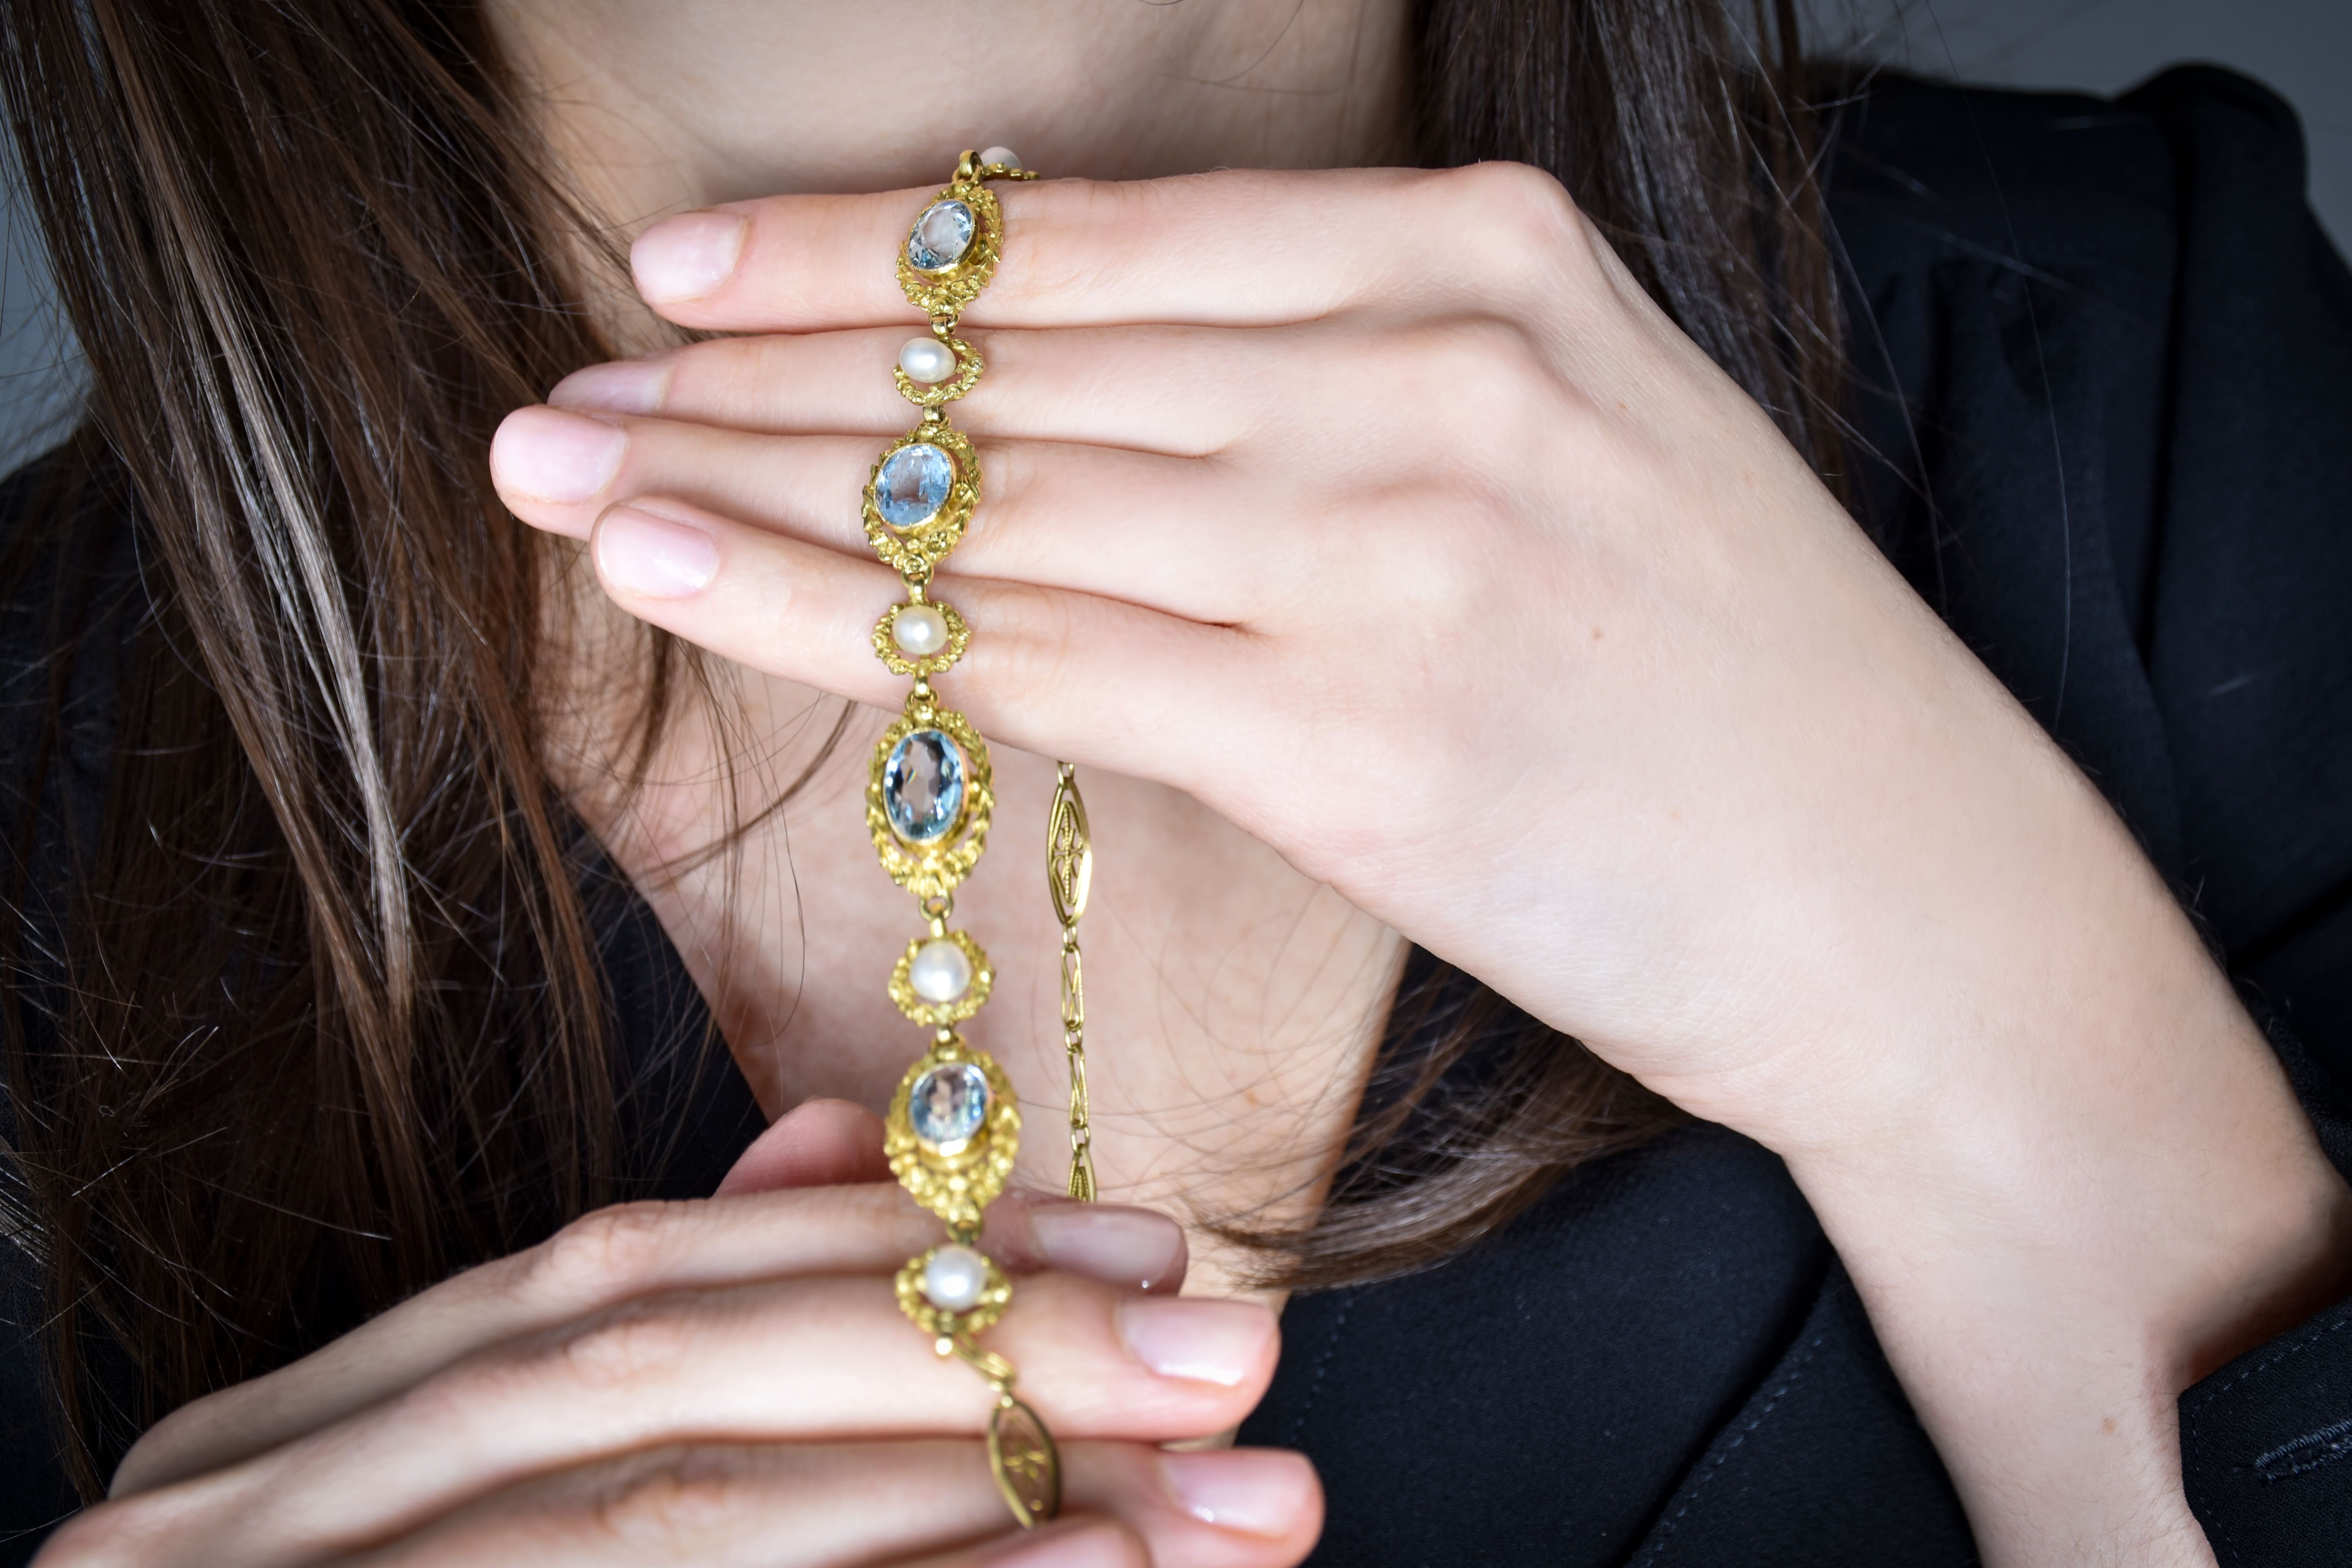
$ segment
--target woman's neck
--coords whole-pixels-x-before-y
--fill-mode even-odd
[[[1192,0],[1182,5],[1041,0],[975,10],[930,0],[785,4],[622,0],[509,0],[494,8],[502,44],[581,188],[628,234],[667,212],[766,193],[934,185],[961,147],[1003,142],[1046,173],[1130,177],[1238,163],[1306,165],[1391,157],[1404,88],[1402,0]],[[1085,931],[1097,1158],[1106,1196],[1168,1205],[1192,1217],[1281,1225],[1309,1214],[1351,1121],[1401,958],[1400,940],[1188,798],[1160,786],[1088,772],[1099,868]],[[859,710],[830,758],[816,760],[840,705],[807,688],[734,670],[715,709],[687,702],[667,731],[647,786],[625,802],[610,784],[626,713],[585,703],[550,754],[600,838],[642,888],[711,1005],[730,1047],[770,1115],[817,1095],[883,1106],[921,1041],[885,995],[880,978],[918,922],[905,897],[875,865],[862,809],[866,753],[887,716]],[[1023,1177],[1049,1190],[1061,1181],[1058,942],[1042,877],[1052,763],[995,748],[996,823],[988,857],[957,897],[959,920],[987,945],[999,976],[992,1001],[965,1032],[1006,1064],[1031,1112]],[[551,644],[576,649],[575,690],[601,695],[635,685],[608,678],[644,644],[593,591]],[[1195,1234],[1195,1280],[1211,1289],[1230,1282],[1244,1262],[1209,1234]],[[663,331],[626,299],[608,308],[614,342],[658,347]],[[734,819],[752,819],[736,856],[700,855]],[[814,770],[780,813],[761,810],[814,763]]]
[[[1402,161],[1408,73],[1405,0],[1191,0],[1177,5],[1139,0],[1003,0],[982,8],[939,0],[495,0],[490,11],[500,45],[544,115],[547,133],[610,216],[630,229],[667,212],[777,193],[877,191],[934,183],[959,149],[977,144],[1013,145],[1035,167],[1060,175],[1132,179],[1224,166],[1340,167]]]

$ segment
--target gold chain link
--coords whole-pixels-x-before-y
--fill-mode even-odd
[[[1087,819],[1072,763],[1061,763],[1048,825],[1048,881],[1054,910],[1061,926],[1060,1000],[1070,1087],[1068,1117],[1071,1152],[1067,1195],[1080,1201],[1094,1201],[1097,1191],[1091,1145],[1090,1115],[1086,1067],[1084,982],[1078,931],[1091,884],[1092,853]]]

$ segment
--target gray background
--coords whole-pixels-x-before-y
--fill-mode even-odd
[[[1801,0],[1812,47],[1878,59],[1917,72],[1998,85],[2115,92],[2169,64],[2195,59],[2226,64],[2265,81],[2294,103],[2302,115],[2310,148],[2313,202],[2340,247],[2352,251],[2352,0]],[[71,346],[51,307],[37,246],[8,179],[4,272],[0,272],[0,473],[54,441],[72,415],[79,389]]]
[[[2352,253],[2352,0],[1799,0],[1810,48],[1877,59],[1915,72],[1993,85],[2114,92],[2135,85],[2171,64],[2197,61],[2224,64],[2266,83],[2294,105],[2302,119],[2310,153],[2310,198],[2339,248]]]

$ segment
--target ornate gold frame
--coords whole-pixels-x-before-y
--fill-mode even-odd
[[[942,1031],[944,1037],[907,1071],[892,1099],[886,1120],[886,1154],[894,1175],[919,1204],[940,1217],[961,1241],[977,1233],[983,1208],[1002,1192],[1013,1168],[1021,1119],[1009,1079],[989,1054],[972,1049],[950,1031]],[[961,1063],[978,1066],[989,1084],[991,1103],[979,1131],[951,1153],[926,1146],[912,1130],[910,1091],[922,1076],[938,1067]]]
[[[925,678],[946,671],[961,657],[971,642],[971,627],[950,604],[940,599],[928,597],[919,602],[941,614],[948,628],[949,643],[940,653],[911,658],[898,647],[893,633],[893,623],[898,612],[913,607],[916,603],[912,598],[892,604],[877,622],[872,634],[872,645],[877,657],[894,675]]]
[[[922,1279],[926,1268],[940,1248],[935,1247],[907,1262],[893,1281],[898,1304],[907,1316],[935,1340],[950,1341],[959,1336],[980,1332],[1000,1320],[1012,1297],[1012,1284],[992,1258],[980,1254],[985,1266],[985,1286],[972,1307],[960,1313],[935,1307],[922,1292]]]
[[[891,999],[911,1021],[927,1027],[943,1027],[973,1016],[987,1001],[994,980],[985,951],[967,933],[960,930],[923,935],[911,939],[895,966],[887,986]],[[950,1002],[936,1004],[925,1000],[913,990],[910,981],[911,964],[921,947],[935,940],[949,940],[962,951],[971,965],[972,978],[964,994]]]
[[[977,454],[968,438],[935,412],[914,429],[886,447],[874,461],[863,494],[864,528],[869,542],[885,563],[909,578],[922,579],[954,549],[962,537],[980,500],[981,469]],[[887,522],[879,510],[875,491],[884,465],[894,454],[916,444],[929,444],[947,452],[955,473],[948,496],[929,520],[903,532]]]
[[[897,276],[907,299],[928,317],[953,317],[978,297],[988,285],[1002,256],[1003,215],[997,198],[976,175],[968,178],[960,169],[958,177],[927,201],[919,209],[898,247]],[[908,252],[915,226],[934,205],[950,201],[961,202],[971,210],[975,225],[972,237],[963,255],[952,266],[932,272],[916,267]]]
[[[919,690],[910,695],[901,717],[888,727],[877,743],[870,764],[866,802],[869,833],[884,870],[918,900],[948,895],[971,871],[984,849],[993,804],[992,779],[986,743],[961,714],[939,706],[931,694]],[[884,805],[884,773],[891,752],[908,733],[933,727],[948,734],[962,752],[965,764],[964,802],[956,822],[938,842],[926,846],[910,845],[898,836]]]
[[[917,383],[894,364],[892,373],[899,392],[910,402],[929,409],[962,397],[977,384],[986,367],[983,358],[968,342],[949,332],[935,333],[954,355],[958,367],[957,373],[946,381],[931,385]]]

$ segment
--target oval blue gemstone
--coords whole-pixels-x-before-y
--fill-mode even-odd
[[[940,271],[953,267],[966,253],[973,237],[976,223],[971,207],[962,201],[946,200],[932,204],[919,216],[910,232],[906,251],[914,267],[926,271]]]
[[[921,1141],[935,1147],[962,1142],[980,1131],[988,1110],[990,1089],[984,1074],[975,1066],[959,1063],[940,1066],[919,1077],[909,1093],[909,1116],[914,1131]]]
[[[917,527],[935,516],[948,498],[955,475],[953,460],[944,449],[928,443],[918,443],[899,448],[885,460],[873,486],[876,506],[886,523],[901,530]]]
[[[897,742],[886,761],[882,782],[884,808],[893,829],[903,840],[919,845],[937,841],[953,828],[961,813],[965,792],[963,755],[954,739],[938,729],[914,730]]]

